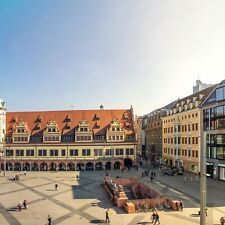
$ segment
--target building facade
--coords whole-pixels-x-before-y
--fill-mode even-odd
[[[193,94],[177,101],[175,105],[167,112],[167,116],[162,118],[162,130],[163,158],[164,162],[170,166],[183,167],[185,171],[195,172],[199,172],[200,168],[200,149],[201,141],[200,137],[201,133],[200,129],[202,120],[201,115],[201,111],[200,106],[213,90],[215,88],[215,84],[199,92]]]
[[[203,127],[207,137],[206,150],[207,163],[206,167],[207,169],[207,173],[210,177],[224,181],[225,181],[225,80],[223,80],[213,91],[205,101],[201,107],[203,111],[203,122],[204,126]]]
[[[6,157],[6,170],[39,170],[43,171],[50,170],[80,170],[111,169],[117,169],[125,167],[130,167],[136,163],[136,147],[137,145],[135,137],[133,115],[133,110],[104,110],[102,107],[101,110],[81,110],[59,111],[27,112],[6,112],[6,141],[5,145]],[[1,169],[4,169],[4,162],[1,158]]]
[[[134,127],[135,132],[136,136],[137,146],[137,154],[139,157],[142,153],[142,117],[138,116],[135,116]]]

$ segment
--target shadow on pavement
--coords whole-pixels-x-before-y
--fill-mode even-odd
[[[105,220],[95,219],[94,220],[90,220],[90,223],[96,224],[103,223],[105,224]]]

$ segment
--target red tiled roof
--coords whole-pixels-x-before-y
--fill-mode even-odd
[[[86,119],[89,124],[89,128],[92,129],[94,134],[101,135],[105,134],[106,130],[109,126],[113,119],[118,119],[124,129],[126,133],[133,134],[133,126],[132,115],[131,110],[82,110],[48,111],[22,112],[7,112],[6,115],[6,136],[12,136],[12,127],[15,128],[15,124],[21,120],[26,123],[26,127],[31,133],[31,135],[37,135],[43,132],[47,124],[50,120],[54,120],[62,134],[69,133],[74,133],[75,127],[78,127],[79,123],[82,119]],[[127,122],[131,125],[126,126]]]

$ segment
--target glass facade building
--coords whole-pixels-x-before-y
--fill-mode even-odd
[[[210,177],[221,180],[225,181],[225,80],[222,81],[210,95],[206,102],[202,105],[203,113],[203,126],[204,130],[207,134],[207,144],[206,148],[207,166],[207,173]]]

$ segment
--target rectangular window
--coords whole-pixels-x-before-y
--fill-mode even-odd
[[[116,155],[123,155],[123,149],[116,149]]]
[[[94,149],[94,156],[103,156],[103,149]]]
[[[78,149],[70,149],[70,156],[78,156]]]
[[[47,150],[45,149],[39,149],[38,151],[38,155],[41,156],[47,156]]]
[[[16,156],[24,156],[24,150],[16,150]]]
[[[61,156],[65,156],[66,154],[66,150],[65,149],[61,149]]]
[[[90,156],[91,154],[91,153],[90,149],[82,149],[82,156]]]
[[[51,149],[50,152],[50,156],[58,156],[58,150],[54,149]]]
[[[26,156],[34,156],[34,150],[32,149],[27,149],[26,152]]]
[[[106,156],[110,156],[114,155],[114,149],[107,149],[106,148],[105,153]]]
[[[188,150],[188,157],[191,157],[191,150]]]
[[[6,156],[13,156],[13,150],[11,150],[7,149],[6,152]]]
[[[134,149],[132,148],[130,149],[126,149],[126,155],[134,155]]]

